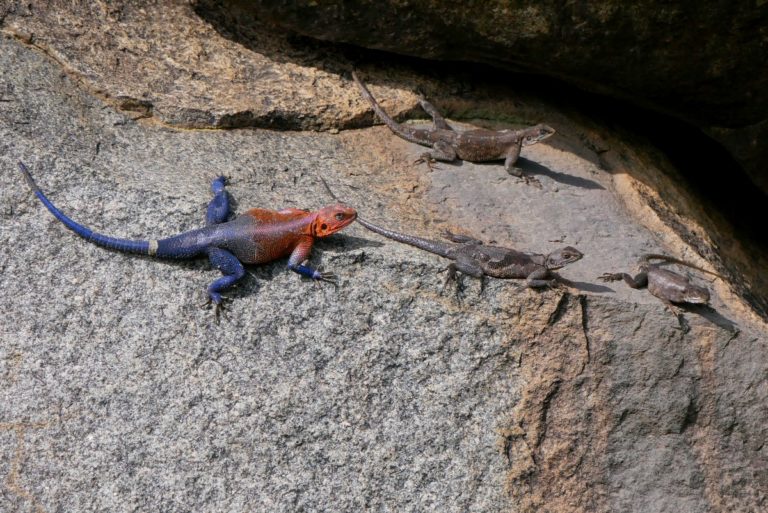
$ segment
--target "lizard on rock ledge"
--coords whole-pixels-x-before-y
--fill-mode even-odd
[[[358,217],[357,222],[366,228],[385,237],[438,255],[453,261],[447,268],[448,273],[446,283],[455,278],[458,271],[482,280],[484,276],[506,279],[525,279],[527,287],[534,288],[554,286],[558,276],[551,272],[581,259],[584,255],[575,248],[567,246],[546,255],[542,254],[521,252],[510,248],[485,244],[480,240],[446,231],[445,235],[451,242],[447,243],[410,235],[383,228]],[[332,191],[324,179],[320,177],[328,193],[337,201],[341,202]]]
[[[340,204],[325,207],[313,212],[292,208],[276,211],[261,209],[252,209],[228,222],[230,212],[229,199],[225,187],[226,178],[222,177],[215,178],[211,186],[214,196],[207,209],[206,226],[160,240],[126,240],[96,233],[72,220],[55,207],[37,186],[25,165],[19,161],[19,167],[32,191],[51,213],[69,229],[94,244],[123,252],[166,258],[183,259],[207,255],[212,266],[220,270],[224,276],[214,281],[207,289],[208,305],[213,302],[217,319],[222,305],[222,292],[233,285],[245,275],[243,264],[262,264],[287,256],[289,269],[312,279],[334,282],[336,276],[312,268],[306,265],[315,239],[328,236],[344,228],[356,219],[356,210]]]
[[[626,273],[605,273],[599,277],[602,281],[611,282],[623,279],[628,286],[637,289],[647,288],[650,293],[660,299],[672,308],[674,303],[707,304],[710,298],[709,289],[691,283],[688,278],[667,269],[660,268],[658,264],[652,264],[650,260],[660,260],[685,266],[722,278],[717,274],[699,267],[690,263],[670,256],[658,254],[646,254],[641,257],[639,267],[640,273],[633,277]]]
[[[515,176],[525,178],[521,169],[515,166],[523,146],[527,146],[543,141],[554,134],[555,130],[547,125],[541,124],[518,130],[500,130],[474,129],[461,132],[454,131],[433,105],[425,100],[420,100],[421,107],[433,118],[434,126],[430,128],[416,128],[397,123],[382,109],[366,87],[353,71],[352,76],[364,96],[377,114],[393,133],[406,140],[418,144],[432,147],[431,151],[423,153],[417,162],[443,161],[448,162],[460,159],[472,162],[481,162],[505,159],[504,166],[507,172]]]

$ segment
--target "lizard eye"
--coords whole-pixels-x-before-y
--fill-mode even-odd
[[[334,216],[336,220],[341,221],[345,219],[345,215],[342,213],[338,213]]]

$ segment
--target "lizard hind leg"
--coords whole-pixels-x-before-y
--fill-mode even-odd
[[[230,213],[230,209],[229,196],[225,188],[227,181],[225,176],[219,176],[212,181],[211,188],[214,195],[207,208],[206,217],[206,225],[220,224],[228,220]]]
[[[217,320],[223,307],[223,297],[220,293],[233,285],[243,277],[245,273],[245,269],[238,259],[230,252],[224,249],[215,247],[211,247],[208,251],[209,260],[212,266],[222,272],[223,276],[211,283],[207,289],[208,300],[208,304],[213,303],[215,306],[215,313]]]
[[[450,130],[454,130],[446,121],[443,117],[431,103],[424,99],[420,99],[419,102],[423,110],[432,117],[435,128],[439,129]]]
[[[458,234],[454,233],[448,230],[444,230],[442,234],[444,238],[456,243],[466,244],[470,243],[480,245],[484,243],[480,240],[466,235]]]
[[[433,144],[431,151],[422,153],[418,159],[413,164],[426,163],[431,170],[435,168],[434,161],[449,162],[456,160],[457,156],[455,149],[447,142],[443,141],[438,141]]]

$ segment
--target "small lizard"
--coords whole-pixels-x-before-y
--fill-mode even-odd
[[[354,221],[357,215],[354,209],[340,204],[328,206],[313,212],[292,208],[277,211],[262,209],[251,209],[231,221],[227,221],[230,215],[229,196],[225,189],[226,177],[220,176],[213,180],[211,188],[215,196],[208,206],[206,216],[206,226],[163,239],[131,240],[116,238],[97,233],[69,218],[50,202],[36,184],[26,166],[19,161],[19,167],[32,191],[51,213],[68,228],[88,241],[99,246],[120,251],[162,258],[185,259],[206,255],[213,267],[219,269],[223,275],[207,288],[208,304],[214,303],[217,320],[222,306],[222,292],[233,285],[245,275],[243,264],[260,264],[289,256],[288,269],[315,280],[335,282],[335,276],[331,273],[322,272],[305,265],[315,239],[328,236],[342,229]]]
[[[358,217],[357,222],[369,230],[388,238],[438,255],[453,261],[447,268],[448,273],[446,282],[455,279],[457,271],[482,280],[484,276],[506,279],[525,279],[527,287],[534,288],[554,286],[558,276],[551,272],[581,259],[584,255],[573,247],[567,246],[548,254],[527,253],[504,247],[485,244],[478,239],[445,231],[444,235],[451,243],[432,240],[398,232],[381,227]],[[320,177],[326,189],[335,200],[343,203],[333,192],[324,179]]]
[[[605,273],[599,277],[602,281],[611,282],[623,279],[629,287],[637,289],[647,288],[650,293],[659,298],[672,308],[674,304],[689,303],[687,304],[708,304],[710,297],[709,289],[691,283],[689,279],[675,272],[659,267],[659,264],[653,264],[650,260],[660,260],[685,266],[722,278],[721,276],[690,263],[670,256],[659,254],[646,254],[641,257],[639,267],[640,273],[633,277],[626,273]]]
[[[501,130],[473,129],[457,133],[445,120],[432,104],[422,98],[420,106],[432,117],[434,126],[430,128],[416,128],[398,123],[386,114],[353,70],[352,76],[364,96],[372,106],[376,113],[393,133],[406,140],[418,144],[431,147],[432,151],[424,152],[416,162],[451,161],[458,159],[474,162],[481,162],[505,159],[504,166],[507,172],[515,176],[525,178],[521,169],[515,166],[523,146],[527,146],[543,141],[554,134],[555,130],[547,125],[541,124],[518,130]]]

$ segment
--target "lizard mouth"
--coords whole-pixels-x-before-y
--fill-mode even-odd
[[[356,220],[358,215],[356,211],[350,207],[347,207],[345,211],[337,214],[335,226],[334,227],[334,232],[342,229],[349,225]]]
[[[710,299],[710,295],[709,291],[705,288],[696,286],[696,287],[691,286],[692,290],[688,290],[688,293],[684,295],[684,301],[691,304],[708,304]]]
[[[340,223],[340,228],[343,228],[347,226],[356,220],[358,215],[356,211],[352,213],[351,212],[350,216]]]

